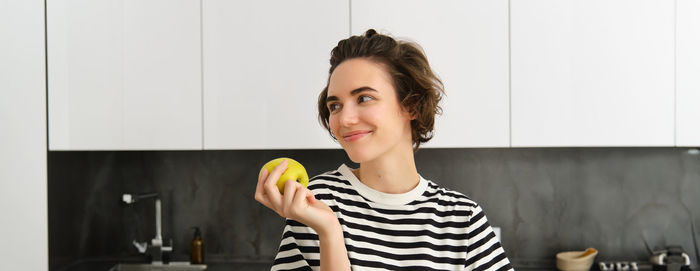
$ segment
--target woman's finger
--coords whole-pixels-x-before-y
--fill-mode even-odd
[[[311,191],[301,185],[300,184],[297,190],[292,203],[294,206],[305,207],[309,205],[308,196],[310,193],[313,199],[313,194],[311,194]]]
[[[256,186],[255,196],[255,200],[259,202],[265,206],[269,208],[271,208],[271,206],[269,200],[267,199],[265,191],[264,186],[265,181],[269,174],[268,170],[263,168],[260,173],[259,176]]]
[[[264,188],[263,186],[267,177],[269,174],[270,173],[266,170],[268,169],[263,168],[259,174],[259,177],[257,181],[256,190],[256,200],[258,194],[263,195],[264,195]]]
[[[285,182],[283,198],[283,212],[286,217],[290,218],[290,216],[294,216],[295,214],[290,210],[295,207],[293,206],[292,202],[297,191],[296,190],[295,184],[298,184],[293,180],[289,180]]]
[[[266,168],[262,168],[259,174],[258,183],[262,183],[266,179],[269,174],[268,170]]]
[[[282,197],[277,186],[277,181],[286,169],[288,164],[287,160],[283,160],[280,164],[273,169],[267,177],[264,184],[265,196],[269,201],[272,207],[272,209],[279,213],[281,211]]]
[[[306,191],[305,196],[310,205],[311,205],[315,204],[317,200],[314,195],[311,191],[312,190],[306,189]]]

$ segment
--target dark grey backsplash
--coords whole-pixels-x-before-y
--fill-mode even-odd
[[[502,227],[502,243],[511,259],[553,259],[555,252],[596,247],[600,252],[598,259],[646,260],[647,254],[642,238],[646,238],[651,247],[678,244],[694,255],[691,221],[700,227],[700,156],[688,155],[685,149],[671,148],[534,148],[530,149],[422,149],[415,155],[420,175],[444,186],[464,193],[482,205],[492,225]],[[311,176],[334,169],[344,162],[354,167],[342,150],[247,150],[243,151],[130,151],[48,152],[49,255],[51,270],[79,259],[96,258],[123,258],[137,255],[131,240],[148,241],[155,235],[153,201],[148,200],[127,206],[119,203],[122,193],[160,192],[162,196],[164,238],[173,238],[175,259],[187,260],[193,225],[202,229],[208,259],[226,261],[272,261],[282,233],[283,219],[253,200],[258,169],[268,160],[279,157],[291,157],[302,163]]]

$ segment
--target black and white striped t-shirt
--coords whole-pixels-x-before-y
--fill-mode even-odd
[[[311,179],[308,187],[318,199],[330,206],[337,216],[344,232],[344,238],[352,270],[513,270],[480,206],[461,193],[441,188],[434,183],[421,177],[418,186],[409,192],[401,194],[387,194],[372,189],[360,182],[347,166],[341,165],[337,170],[324,173]],[[272,270],[320,270],[320,257],[318,236],[314,230],[296,221],[287,219],[280,246]]]

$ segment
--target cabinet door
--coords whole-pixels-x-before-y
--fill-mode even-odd
[[[677,0],[677,7],[676,62],[676,89],[677,93],[676,98],[676,146],[700,146],[700,102],[700,48],[700,14],[700,2],[696,0]]]
[[[425,147],[509,147],[508,52],[508,0],[480,1],[470,1],[454,0],[445,1],[405,0],[378,1],[366,0],[352,0],[352,35],[360,35],[370,28],[396,37],[414,41],[423,47],[433,69],[444,83],[446,94],[442,102],[443,114],[436,118],[434,138]]]
[[[275,0],[248,1],[208,0],[203,2],[204,68],[204,149],[282,149],[305,148],[334,148],[338,146],[317,121],[317,98],[328,78],[330,52],[340,39],[348,37],[349,27],[349,1],[332,0],[295,1]]]
[[[544,0],[512,0],[511,5],[511,57],[512,147],[548,146],[674,146],[674,2],[663,0],[625,0],[615,1],[601,0],[579,1]]]
[[[47,25],[49,100],[49,146],[50,150],[141,149],[201,149],[201,57],[200,0],[112,0],[100,1],[78,0],[47,0]]]

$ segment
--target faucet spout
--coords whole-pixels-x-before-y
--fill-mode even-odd
[[[131,194],[122,194],[122,200],[127,204],[131,204],[143,199],[151,198],[155,198],[155,237],[151,241],[150,247],[145,244],[147,243],[139,243],[134,240],[133,243],[138,249],[140,253],[145,253],[146,247],[150,249],[153,262],[161,262],[163,258],[163,251],[172,251],[172,239],[168,247],[164,245],[162,234],[162,211],[161,200],[159,197],[158,193],[148,193],[146,194],[133,195]]]
[[[155,224],[156,235],[152,241],[152,245],[157,246],[162,246],[163,242],[162,241],[162,215],[161,200],[158,198],[156,198],[155,203],[155,216],[156,226]]]

